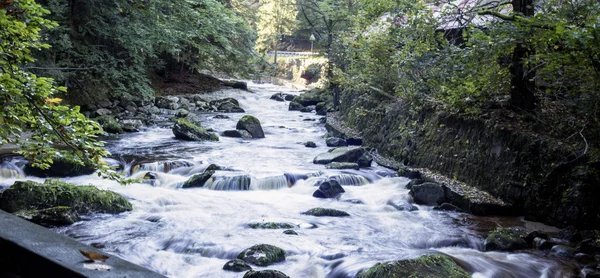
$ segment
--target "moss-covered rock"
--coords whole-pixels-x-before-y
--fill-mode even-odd
[[[515,250],[524,249],[528,247],[526,242],[521,233],[512,229],[504,228],[498,228],[489,232],[484,244],[485,251],[492,251],[496,250],[501,251],[511,251]]]
[[[393,262],[379,263],[368,269],[362,271],[357,274],[356,278],[402,278],[406,277],[417,278],[468,278],[472,276],[457,264],[452,258],[446,255],[438,254],[434,255],[427,255],[414,259],[397,261]]]
[[[250,223],[247,225],[251,228],[256,229],[288,229],[295,228],[296,226],[292,224],[288,223],[266,222],[262,222],[260,223]]]
[[[283,273],[279,271],[275,270],[269,270],[255,271],[251,270],[247,272],[246,272],[243,278],[290,278],[290,277]]]
[[[328,216],[329,217],[345,217],[350,216],[348,213],[340,210],[325,208],[314,208],[307,211],[302,213],[302,214],[320,217]]]
[[[357,163],[343,162],[333,162],[328,164],[325,166],[329,169],[350,169],[359,170],[359,166]]]
[[[39,210],[23,210],[15,212],[14,214],[19,217],[34,223],[46,226],[55,226],[70,225],[76,222],[80,221],[79,215],[75,210],[70,207],[62,206]]]
[[[252,264],[259,266],[267,266],[279,262],[284,261],[286,254],[285,250],[275,246],[267,244],[258,244],[246,249],[239,254],[237,258],[246,262]]]
[[[291,101],[289,105],[289,111],[300,111],[305,108],[304,106],[297,102],[293,101]]]
[[[210,106],[214,107],[214,111],[215,110],[219,112],[230,113],[242,113],[246,111],[239,106],[239,102],[235,99],[231,98],[226,98],[224,99],[216,100],[210,102]]]
[[[235,272],[241,272],[251,270],[253,268],[244,261],[239,259],[233,259],[235,260],[228,261],[223,267],[224,270]]]
[[[303,106],[307,106],[316,105],[320,103],[324,106],[326,102],[331,102],[332,98],[332,93],[327,90],[318,88],[317,89],[313,89],[297,96],[294,98],[293,102],[299,103]]]
[[[361,147],[338,147],[340,148],[335,148],[325,153],[320,154],[314,158],[313,163],[318,164],[328,164],[332,162],[347,162],[356,163],[361,156],[365,153],[365,149]]]
[[[30,166],[32,164],[27,164],[24,168],[24,173],[27,175],[45,178],[48,177],[71,177],[75,176],[88,175],[94,173],[96,169],[90,165],[82,165],[76,162],[72,158],[64,157],[58,157],[53,159],[53,163],[51,165],[48,169],[42,169]]]
[[[287,230],[283,231],[284,234],[289,235],[298,235],[298,233],[296,231],[292,230]]]
[[[0,197],[0,209],[13,213],[18,211],[41,210],[59,207],[70,207],[75,211],[81,214],[93,212],[102,213],[119,213],[132,210],[132,206],[125,198],[118,194],[110,191],[101,190],[93,186],[77,186],[59,181],[55,180],[46,180],[43,184],[31,181],[16,181],[10,188],[6,189]]]
[[[124,132],[122,128],[121,124],[119,124],[115,118],[109,115],[106,115],[95,118],[95,121],[99,123],[102,126],[103,130],[109,133],[115,133],[119,134]]]
[[[176,122],[172,129],[174,135],[178,139],[189,141],[218,141],[219,139],[217,135],[209,132],[203,128],[199,126],[192,123],[186,119],[180,118]]]
[[[216,170],[208,169],[203,172],[204,173],[194,175],[189,178],[183,185],[182,188],[186,188],[203,187],[206,182],[207,181],[214,175],[215,171]]]
[[[264,132],[261,125],[260,121],[255,117],[250,115],[244,115],[238,122],[236,126],[236,129],[241,130],[245,130],[249,132],[252,136],[252,138],[265,138]]]

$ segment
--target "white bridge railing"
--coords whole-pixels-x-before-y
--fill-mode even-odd
[[[316,56],[320,54],[317,52],[300,52],[282,51],[278,51],[277,54],[278,56],[285,57],[299,57]],[[274,56],[275,53],[272,51],[267,53],[270,56]]]

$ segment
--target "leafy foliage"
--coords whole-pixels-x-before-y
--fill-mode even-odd
[[[282,35],[290,34],[296,26],[296,22],[297,10],[295,1],[289,0],[260,0],[259,19],[257,24],[258,36],[256,47],[259,52],[265,52],[272,49],[276,49],[279,41]]]

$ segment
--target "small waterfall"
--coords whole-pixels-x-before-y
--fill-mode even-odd
[[[221,176],[218,172],[214,175],[205,183],[204,188],[213,190],[226,191],[243,191],[250,190],[251,179],[249,175],[225,175]]]
[[[194,166],[194,163],[187,161],[181,160],[176,161],[165,161],[161,162],[141,163],[133,165],[130,170],[130,175],[134,174],[141,171],[147,171],[167,173],[173,170],[180,168],[186,167],[190,167]]]
[[[258,179],[255,179],[251,182],[253,183],[253,187],[257,188],[261,190],[274,190],[292,186],[294,184],[289,182],[287,174],[286,174],[279,176],[275,176]]]
[[[23,171],[23,167],[25,160],[18,158],[13,158],[11,159],[0,163],[0,177],[5,178],[24,178],[25,176],[24,172]]]
[[[342,185],[351,186],[358,186],[365,185],[371,183],[371,181],[361,175],[347,174],[341,174],[337,175],[331,176],[328,177],[337,181]]]

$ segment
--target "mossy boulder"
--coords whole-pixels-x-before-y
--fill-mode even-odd
[[[38,210],[23,210],[15,212],[14,214],[19,217],[34,223],[46,226],[55,226],[70,225],[76,222],[81,221],[79,215],[73,208],[65,206],[59,206],[51,208]]]
[[[436,254],[434,255],[427,255],[414,259],[397,261],[393,262],[379,263],[368,269],[362,271],[357,274],[356,278],[400,278],[404,277],[419,278],[468,278],[472,275],[462,268],[449,256],[440,254]]]
[[[357,163],[343,162],[333,162],[326,165],[326,168],[331,169],[350,169],[359,170],[359,166]]]
[[[295,97],[293,101],[303,106],[307,106],[316,105],[320,103],[326,103],[331,101],[333,97],[329,90],[323,89],[317,88],[319,89],[313,89]],[[324,105],[326,104],[321,104]]]
[[[106,115],[95,118],[95,121],[102,126],[103,130],[109,133],[114,133],[119,134],[124,132],[123,128],[122,127],[115,118],[109,115]]]
[[[246,249],[239,254],[237,258],[246,262],[252,264],[259,266],[267,266],[279,262],[284,261],[286,254],[285,250],[275,246],[267,244],[258,244]]]
[[[224,270],[235,272],[241,272],[251,270],[253,268],[244,261],[239,259],[233,259],[235,260],[228,261],[223,267]]]
[[[263,222],[259,223],[249,223],[248,226],[253,229],[288,229],[295,228],[296,226],[292,224],[288,223],[266,222]]]
[[[313,163],[318,164],[328,164],[332,162],[344,162],[357,163],[360,157],[365,153],[365,149],[361,147],[341,147],[332,149],[325,153],[320,154],[314,158]]]
[[[239,102],[235,99],[231,98],[226,98],[224,99],[216,100],[210,102],[210,106],[215,110],[219,112],[230,113],[242,113],[246,111],[239,106]]]
[[[252,138],[265,138],[264,132],[261,125],[260,121],[255,117],[250,115],[244,115],[238,122],[236,126],[236,129],[241,130],[245,130],[249,132],[252,136]]]
[[[522,234],[515,230],[507,228],[498,228],[489,232],[484,244],[485,251],[511,251],[528,248],[528,246]]]
[[[289,111],[300,111],[305,108],[304,106],[297,102],[293,101],[291,101],[289,105]]]
[[[178,139],[189,141],[218,141],[219,139],[217,135],[213,133],[209,132],[200,126],[196,125],[185,119],[180,118],[176,122],[172,129],[174,135]]]
[[[279,271],[275,270],[267,270],[255,271],[251,270],[247,272],[246,272],[243,278],[290,278],[290,277],[283,273]]]
[[[350,216],[348,213],[340,210],[325,208],[314,208],[307,211],[302,213],[302,214],[320,217],[345,217]]]
[[[85,164],[81,164],[75,161],[74,159],[65,157],[58,157],[53,159],[53,162],[48,169],[42,169],[35,167],[31,166],[31,164],[27,164],[24,168],[24,172],[26,175],[40,177],[44,178],[49,177],[71,177],[75,176],[88,175],[94,173],[96,169],[93,166]]]
[[[222,167],[219,166],[215,164],[211,164],[205,169],[203,173],[194,175],[189,178],[183,185],[182,188],[184,188],[203,187],[206,182],[207,181],[214,175],[216,170],[222,170]]]
[[[114,192],[99,189],[94,186],[77,186],[59,181],[55,180],[46,180],[44,184],[31,181],[17,181],[10,187],[4,191],[0,197],[0,209],[12,213],[19,211],[42,210],[60,207],[70,207],[78,213],[119,213],[132,210],[132,205],[122,196]]]

